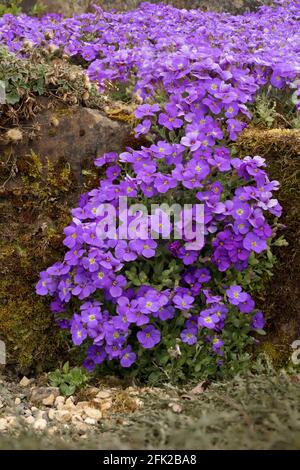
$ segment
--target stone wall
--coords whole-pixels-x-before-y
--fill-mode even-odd
[[[61,13],[68,17],[78,13],[83,13],[88,11],[92,11],[92,5],[95,4],[102,6],[106,10],[116,9],[121,11],[133,9],[143,2],[143,0],[77,0],[73,1],[69,0],[39,0],[39,3],[45,6],[45,12],[56,13]],[[271,3],[267,0],[150,0],[150,3],[164,3],[173,5],[178,8],[183,8],[187,9],[196,8],[220,12],[227,12],[236,14],[257,9],[262,4]],[[23,10],[27,12],[33,7],[37,0],[23,0],[22,2]]]

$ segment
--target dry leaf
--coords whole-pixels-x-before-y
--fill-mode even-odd
[[[182,395],[181,398],[184,399],[192,401],[194,400],[196,395],[200,395],[204,393],[206,388],[207,388],[208,383],[206,381],[202,381],[195,387],[186,394]]]
[[[206,381],[203,381],[201,382],[189,392],[190,394],[195,395],[199,395],[203,393],[204,393],[207,383]]]
[[[182,412],[182,406],[180,404],[176,403],[170,403],[169,406],[172,410],[173,412],[178,414]]]

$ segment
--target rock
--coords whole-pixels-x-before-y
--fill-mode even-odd
[[[34,422],[33,427],[36,431],[42,431],[46,429],[47,425],[47,421],[44,419],[39,419]]]
[[[51,419],[51,421],[55,419],[56,412],[57,411],[51,408],[48,412],[48,417],[50,421]]]
[[[89,425],[96,425],[97,423],[96,419],[90,418],[89,417],[85,419],[84,422],[85,423]]]
[[[2,243],[0,261],[0,302],[1,338],[7,345],[8,356],[7,360],[18,365],[26,358],[25,367],[45,370],[66,352],[66,344],[62,340],[59,329],[54,323],[53,318],[49,313],[49,303],[34,294],[39,274],[62,256],[64,251],[62,240],[64,227],[68,224],[72,208],[78,204],[79,195],[99,185],[99,172],[93,165],[94,159],[106,152],[122,152],[128,144],[129,130],[125,124],[110,119],[98,110],[80,107],[62,107],[47,109],[51,101],[44,97],[38,106],[45,106],[34,119],[24,122],[24,138],[20,144],[8,145],[0,145],[0,170],[1,205],[0,230]],[[16,170],[10,180],[7,166],[2,164],[12,152],[11,162],[15,162]],[[31,136],[25,129],[38,129],[35,136]],[[59,121],[57,126],[53,126],[53,116]],[[7,185],[1,186],[8,178]],[[20,246],[21,254],[16,253]]]
[[[53,406],[55,399],[55,395],[51,393],[49,396],[42,400],[42,404],[45,406],[49,406],[49,407]]]
[[[32,412],[32,416],[36,419],[47,419],[47,412],[39,409],[31,409]]]
[[[102,418],[102,414],[101,411],[95,408],[87,407],[88,408],[84,408],[84,412],[87,417],[90,418],[91,418],[97,421],[101,419]]]
[[[15,400],[15,405],[17,406],[21,404],[21,400],[18,396]]]
[[[42,404],[46,405],[46,406],[51,406],[51,404],[47,405],[43,402],[49,400],[53,400],[52,403],[53,405],[55,398],[59,396],[59,389],[54,387],[40,387],[38,388],[34,388],[31,393],[30,398],[31,402],[38,404]]]
[[[33,416],[29,416],[25,418],[24,417],[25,422],[30,426],[34,424],[33,423],[37,422],[36,421],[34,417]],[[39,421],[41,421],[40,419]]]
[[[112,408],[112,399],[107,399],[109,400],[101,401],[100,406],[101,406],[101,410],[103,413],[106,412]]]
[[[35,125],[39,130],[34,140],[24,139],[21,144],[15,146],[16,153],[33,152],[40,157],[41,161],[46,163],[47,159],[54,165],[60,161],[63,160],[69,164],[73,176],[78,184],[82,184],[84,179],[82,171],[92,166],[94,158],[106,152],[118,151],[128,135],[129,132],[127,126],[119,122],[110,119],[103,113],[95,109],[80,107],[57,109],[58,119],[53,110],[45,109],[38,114],[35,121]],[[52,123],[53,119],[57,119],[55,129]],[[41,106],[48,101],[40,99]]]
[[[83,410],[88,407],[89,407],[91,403],[88,401],[81,401],[83,402],[78,402],[76,406],[76,409],[79,410]]]
[[[93,4],[100,5],[103,10],[109,10],[127,11],[138,7],[144,0],[66,0],[62,3],[61,0],[42,0],[41,2],[44,7],[44,13],[60,13],[67,17],[73,16],[75,14],[80,14],[93,11]],[[210,10],[219,12],[240,13],[250,10],[251,11],[257,9],[257,7],[267,2],[260,0],[164,0],[163,3],[168,4],[181,9],[194,9],[199,8],[205,10]],[[22,0],[22,6],[24,11],[28,12],[32,9],[36,2],[36,0]],[[151,3],[161,3],[161,0],[152,0]]]
[[[87,387],[86,391],[89,396],[93,395],[95,396],[99,393],[99,389],[96,387]]]
[[[88,430],[89,429],[88,424],[81,422],[83,423],[80,422],[76,423],[76,429],[79,434],[85,434]]]
[[[55,436],[57,434],[58,430],[59,429],[55,426],[52,427],[48,429],[48,434],[51,436]]]
[[[10,430],[16,427],[17,425],[17,418],[14,416],[8,416],[6,417],[7,425],[8,430]]]
[[[61,396],[57,396],[55,400],[54,405],[57,409],[61,409],[63,406],[65,402],[65,397]]]
[[[19,384],[20,384],[21,387],[27,387],[29,386],[31,382],[30,379],[28,379],[25,375],[21,380]]]
[[[5,405],[4,404],[0,399],[0,409],[4,408]]]
[[[130,424],[131,423],[127,420],[121,420],[117,423],[123,426],[129,426]]]
[[[75,14],[85,13],[88,9],[91,4],[97,2],[97,0],[93,1],[89,0],[78,0],[72,1],[66,0],[62,3],[61,0],[40,0],[43,7],[43,13],[58,13],[62,14],[67,17],[71,17]],[[36,0],[22,0],[21,4],[24,11],[29,12],[33,8],[36,3]]]
[[[78,423],[82,423],[83,421],[83,419],[81,415],[77,414],[76,414],[74,415],[73,415],[71,420],[73,425],[76,425],[77,427]]]
[[[76,407],[73,400],[75,399],[73,397],[69,397],[66,401],[64,405],[63,404],[62,409],[69,410],[67,411],[72,411],[76,409]]]
[[[69,411],[65,410],[57,410],[55,414],[55,418],[59,423],[63,424],[68,423],[71,419],[71,414]]]
[[[7,419],[5,418],[0,418],[0,432],[4,432],[7,431],[8,426]]]
[[[103,399],[110,398],[111,396],[111,391],[107,390],[102,390],[97,393],[96,398]]]

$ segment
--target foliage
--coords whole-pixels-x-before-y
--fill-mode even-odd
[[[46,96],[54,100],[56,99],[68,105],[74,105],[79,104],[93,108],[102,107],[103,101],[99,95],[96,86],[90,84],[89,78],[85,75],[81,68],[62,60],[50,53],[42,54],[38,51],[30,51],[26,59],[22,59],[11,53],[4,47],[0,45],[0,81],[5,89],[6,100],[5,105],[1,107],[0,114],[2,124],[10,123],[11,121],[15,124],[25,118],[26,119],[32,118],[35,113],[35,107],[36,101],[39,96]]]
[[[237,17],[235,25],[228,16],[176,10],[170,7],[145,4],[140,9],[125,15],[105,14],[99,9],[89,17],[61,20],[24,18],[18,40],[11,41],[4,27],[1,34],[11,49],[23,52],[26,40],[37,47],[44,46],[42,38],[50,37],[51,44],[73,57],[80,58],[87,67],[90,79],[98,84],[100,90],[111,90],[115,84],[125,100],[131,86],[140,103],[135,112],[135,135],[144,137],[148,144],[137,150],[129,148],[119,155],[108,153],[94,161],[97,167],[105,168],[106,177],[96,189],[81,197],[79,206],[72,211],[73,223],[65,229],[64,243],[68,250],[63,261],[42,272],[37,288],[37,294],[53,296],[51,307],[60,326],[71,331],[74,345],[87,347],[86,368],[91,371],[103,364],[114,367],[116,362],[136,375],[145,375],[155,382],[158,370],[169,376],[215,377],[239,370],[248,359],[247,349],[256,342],[253,333],[264,334],[264,316],[255,306],[251,293],[257,290],[265,275],[271,275],[274,261],[271,249],[282,209],[273,194],[278,188],[278,182],[269,180],[263,159],[259,157],[233,158],[228,147],[246,126],[251,115],[248,109],[258,92],[265,86],[298,95],[299,87],[295,80],[299,70],[297,55],[298,21],[294,18],[298,2],[288,2],[288,16],[286,5],[262,9],[256,14]],[[153,203],[203,203],[205,211],[205,242],[191,250],[187,247],[192,239],[185,235],[179,242],[173,238],[156,241],[151,231],[136,239],[119,240],[117,234],[103,240],[101,205],[108,202],[117,210],[120,195],[142,203],[148,208]],[[259,116],[270,126],[274,123],[268,114],[267,103],[259,104]],[[285,42],[287,32],[294,41]],[[281,24],[279,29],[271,26]]]
[[[21,11],[21,7],[20,5],[22,0],[7,0],[9,1],[2,0],[0,3],[0,17],[5,14],[9,14],[16,15],[20,13]]]
[[[67,361],[63,366],[62,370],[58,369],[53,372],[49,372],[48,376],[51,386],[59,388],[60,392],[63,396],[70,396],[83,387],[89,379],[89,377],[83,368],[77,367],[70,368],[69,364]]]
[[[299,102],[298,93],[298,81],[296,80],[290,84],[290,90],[284,90],[268,86],[264,87],[255,99],[254,104],[250,108],[253,114],[253,126],[269,128],[294,128],[296,129],[300,127],[300,111],[296,108]]]

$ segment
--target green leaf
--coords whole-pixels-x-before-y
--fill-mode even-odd
[[[275,241],[274,243],[273,241],[273,246],[277,246],[280,247],[285,246],[289,246],[289,244],[286,239],[282,236],[276,240]]]
[[[20,100],[20,96],[16,90],[14,90],[9,93],[6,94],[6,103],[12,105],[13,105],[19,102]]]
[[[266,332],[264,330],[260,329],[254,331],[256,332],[256,333],[260,335],[265,336],[266,334]]]
[[[60,371],[59,370],[55,370],[57,371],[51,372],[47,375],[52,386],[57,387],[59,387],[61,383],[63,383],[64,380],[63,379]]]
[[[70,396],[74,394],[76,390],[76,387],[73,385],[69,385],[65,383],[63,383],[62,385],[61,383],[60,390],[61,394],[65,396]]]
[[[86,376],[81,368],[74,368],[70,371],[69,375],[70,377],[70,383],[78,386],[82,385],[86,380],[87,379]]]

